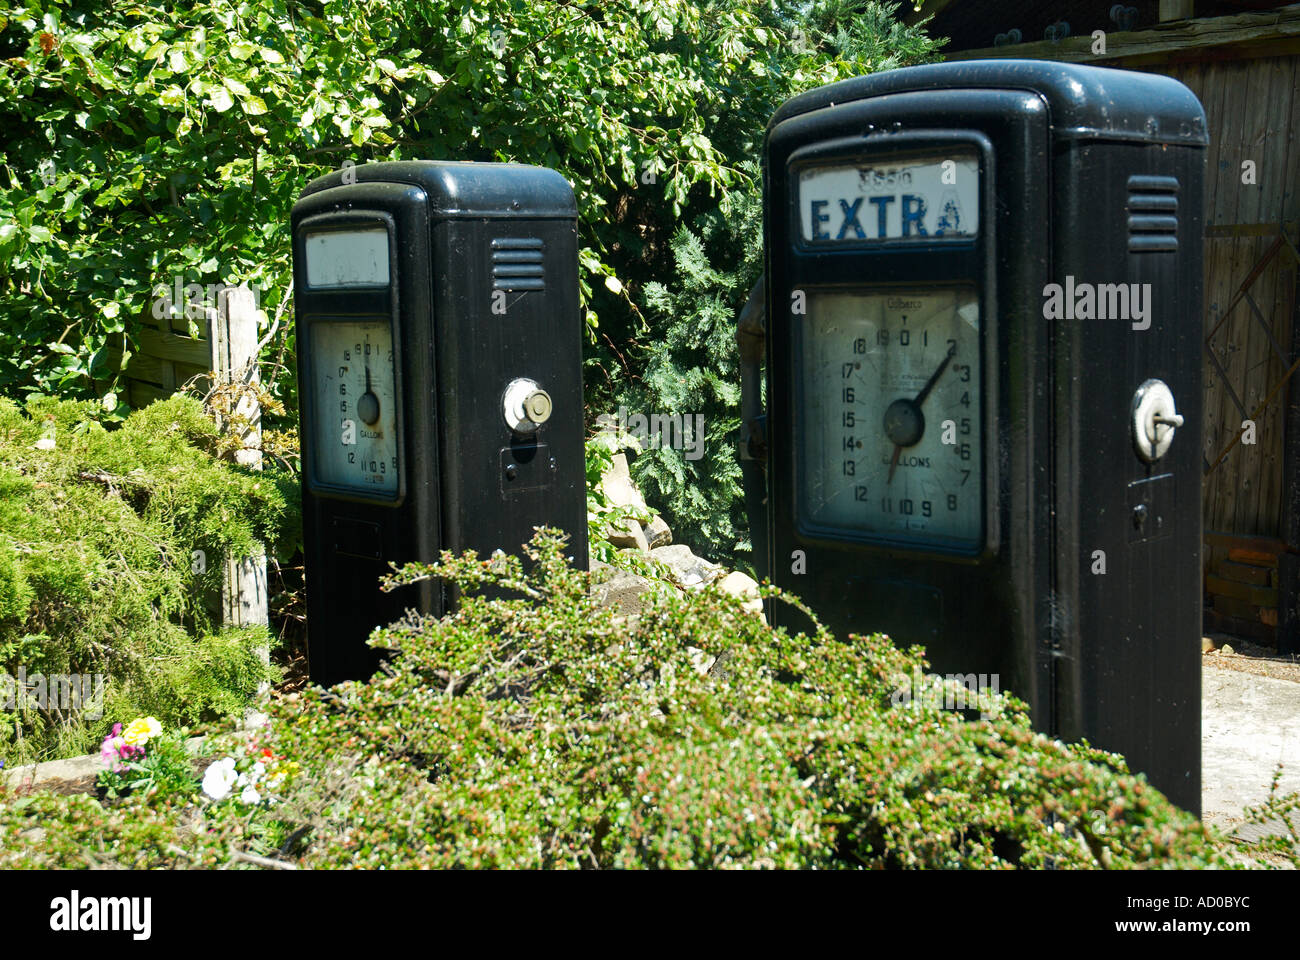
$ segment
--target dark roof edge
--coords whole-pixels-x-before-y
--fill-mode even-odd
[[[425,190],[432,208],[443,216],[480,218],[515,217],[574,219],[577,215],[576,202],[571,185],[561,174],[549,168],[512,163],[453,161],[396,161],[361,164],[347,169],[350,182],[381,182],[410,184]],[[336,170],[312,180],[299,195],[299,199],[326,190],[344,186],[344,170]],[[512,170],[519,175],[508,179],[499,175]]]
[[[767,130],[788,119],[837,104],[891,94],[956,89],[1017,89],[1035,92],[1047,102],[1057,136],[1205,145],[1209,140],[1204,109],[1192,91],[1175,79],[1157,74],[1042,60],[998,60],[953,61],[898,69],[846,80],[811,90],[789,100],[774,113]]]

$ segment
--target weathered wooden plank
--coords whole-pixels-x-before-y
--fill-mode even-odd
[[[1213,595],[1212,606],[1214,610],[1225,615],[1242,620],[1251,620],[1276,626],[1276,607],[1261,606],[1245,601],[1220,595]]]
[[[1242,160],[1255,160],[1255,184],[1241,186],[1243,201],[1238,210],[1244,220],[1281,219],[1282,200],[1289,187],[1282,179],[1287,165],[1288,143],[1285,135],[1292,122],[1295,72],[1295,58],[1278,58],[1253,62],[1248,75],[1251,92]],[[1280,530],[1281,464],[1283,445],[1282,404],[1274,401],[1265,407],[1256,421],[1256,445],[1246,460],[1255,484],[1255,496],[1241,499],[1245,508],[1238,520],[1238,529],[1276,535]],[[1277,338],[1280,257],[1274,256],[1248,293],[1260,310],[1257,318],[1248,301],[1238,308],[1250,330],[1246,393],[1261,399],[1266,396],[1288,365],[1274,354]],[[1267,242],[1256,241],[1261,253]]]
[[[1250,136],[1251,111],[1258,98],[1252,96],[1249,84],[1254,65],[1248,61],[1219,64],[1224,80],[1224,95],[1219,126],[1221,148],[1215,173],[1216,205],[1214,223],[1237,223],[1253,219],[1242,215],[1242,209],[1252,209],[1251,200],[1244,195],[1240,178],[1245,143]],[[1250,331],[1234,309],[1216,336],[1224,363],[1226,379],[1249,412],[1256,404],[1242,391],[1248,369]],[[1225,528],[1242,531],[1241,515],[1255,485],[1251,470],[1250,451],[1238,446],[1224,465],[1232,472],[1221,479],[1219,494]],[[1231,240],[1231,255],[1226,266],[1228,288],[1235,289],[1256,263],[1254,239]],[[1225,384],[1222,415],[1225,439],[1241,432],[1245,415],[1239,412]],[[1220,301],[1220,310],[1226,309],[1228,305]]]
[[[1239,583],[1268,587],[1273,586],[1274,569],[1268,566],[1244,563],[1230,560],[1226,560],[1217,566],[1217,575],[1226,580]]]
[[[1241,548],[1227,550],[1227,560],[1248,564],[1277,566],[1278,561],[1278,555],[1256,550]]]
[[[141,352],[159,359],[206,367],[211,363],[211,349],[209,341],[180,336],[148,327],[139,330],[138,341]]]
[[[1275,629],[1261,622],[1231,617],[1213,609],[1205,610],[1204,623],[1207,632],[1220,632],[1260,641],[1265,644],[1271,646],[1275,644]]]
[[[1257,435],[1258,457],[1258,494],[1253,529],[1258,533],[1277,535],[1281,533],[1282,461],[1284,449],[1284,396],[1279,394],[1267,405],[1258,418]],[[1270,329],[1264,330],[1252,312],[1251,319],[1256,334],[1253,340],[1254,363],[1252,373],[1259,385],[1261,394],[1268,395],[1279,378],[1284,375],[1286,368],[1275,352],[1274,345],[1279,317],[1285,310],[1285,297],[1280,308],[1281,284],[1280,259],[1276,258],[1258,283],[1261,314]]]
[[[1213,595],[1228,597],[1244,601],[1258,607],[1276,607],[1278,596],[1277,589],[1256,586],[1230,581],[1214,575],[1206,576],[1205,585],[1206,591]]]
[[[1210,239],[1245,237],[1276,237],[1279,231],[1279,222],[1274,222],[1257,223],[1231,224],[1207,226],[1204,232],[1205,238]],[[1292,220],[1282,222],[1281,229],[1290,236],[1300,231],[1300,222]]]
[[[210,380],[211,368],[204,366],[175,363],[174,368],[176,382],[179,387],[189,386],[199,394],[205,394],[210,387]]]
[[[1215,337],[1210,346],[1218,351],[1223,363],[1223,370],[1220,374],[1217,392],[1220,450],[1241,433],[1241,424],[1245,417],[1238,408],[1234,394],[1239,392],[1246,368],[1246,346],[1241,335],[1241,326],[1231,317]],[[1238,531],[1237,506],[1240,497],[1249,484],[1240,450],[1235,447],[1214,472],[1219,473],[1213,523],[1216,528]],[[1246,241],[1226,241],[1226,249],[1216,265],[1216,281],[1222,310],[1222,297],[1234,286],[1232,278],[1240,276],[1249,266],[1248,258],[1242,251]]]
[[[1235,551],[1251,551],[1265,555],[1271,562],[1275,560],[1276,556],[1286,550],[1286,546],[1280,538],[1265,536],[1244,536],[1229,531],[1216,529],[1206,529],[1203,536],[1205,543]]]
[[[162,361],[155,357],[136,352],[132,354],[126,374],[129,379],[138,380],[156,385],[162,385]],[[119,348],[111,348],[106,351],[106,358],[107,366],[110,371],[117,372],[120,368],[123,351]]]

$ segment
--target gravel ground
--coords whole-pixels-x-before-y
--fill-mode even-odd
[[[1203,666],[1210,666],[1300,683],[1300,659],[1293,655],[1284,657],[1271,648],[1258,645],[1250,641],[1222,634],[1213,633],[1205,635],[1203,647],[1209,645],[1213,648],[1203,654]]]

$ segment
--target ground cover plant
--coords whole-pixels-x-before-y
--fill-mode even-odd
[[[23,407],[0,397],[0,671],[11,681],[0,697],[11,697],[20,676],[103,675],[102,702],[76,711],[51,702],[14,707],[0,713],[0,760],[9,765],[95,751],[115,719],[152,715],[171,727],[241,714],[260,685],[276,676],[257,653],[272,642],[265,628],[223,629],[211,606],[220,587],[224,555],[245,556],[269,546],[292,551],[297,542],[297,494],[293,479],[272,469],[258,474],[221,460],[217,428],[196,399],[179,396],[134,413],[110,430],[102,404],[34,398]]]
[[[821,630],[794,636],[771,628],[718,591],[661,590],[635,618],[595,607],[587,574],[566,567],[562,540],[552,531],[533,541],[529,571],[514,557],[445,556],[438,565],[407,567],[391,580],[396,591],[424,576],[444,576],[465,591],[462,608],[440,620],[414,615],[376,632],[372,641],[392,651],[390,661],[372,679],[280,698],[244,770],[264,751],[287,774],[274,799],[241,805],[235,784],[187,804],[127,797],[117,805],[43,795],[0,797],[0,866],[66,866],[105,861],[136,866],[487,867],[572,868],[704,867],[1159,868],[1239,865],[1216,834],[1173,806],[1117,756],[1033,733],[1022,705],[1000,694],[984,693],[987,719],[970,719],[923,696],[901,704],[896,693],[922,661],[881,636],[836,638]],[[1277,798],[1261,816],[1295,816],[1295,797]],[[1273,843],[1295,859],[1297,835]],[[40,843],[24,842],[40,826]]]

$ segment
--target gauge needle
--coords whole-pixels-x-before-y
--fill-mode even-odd
[[[919,407],[931,391],[935,384],[946,368],[955,354],[955,345],[949,349],[944,359],[912,402]]]
[[[892,479],[900,457],[901,451],[903,449],[902,445],[896,444],[894,450],[887,480],[887,485],[892,483]]]
[[[955,353],[955,346],[950,348],[944,359],[919,392],[911,401],[901,400],[895,403],[910,409],[909,414],[919,423],[916,436],[911,439],[912,444],[920,440],[920,431],[924,429],[924,419],[920,412],[921,406],[951,361]],[[904,444],[895,443],[893,454],[887,479],[887,485],[892,483],[892,479],[899,461]]]

